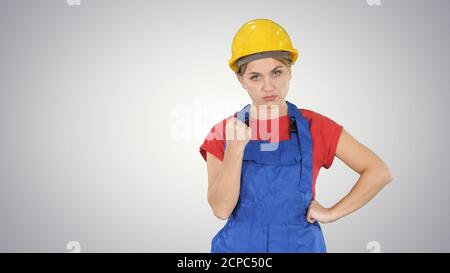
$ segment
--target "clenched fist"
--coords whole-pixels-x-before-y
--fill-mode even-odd
[[[227,119],[226,127],[225,131],[226,139],[226,143],[227,147],[232,147],[244,151],[245,147],[251,138],[251,128],[247,126],[242,122],[234,117]]]
[[[331,209],[323,207],[320,203],[315,200],[312,200],[310,204],[308,209],[307,216],[307,220],[309,223],[313,223],[317,221],[321,223],[328,223],[332,222],[336,220],[332,213]]]

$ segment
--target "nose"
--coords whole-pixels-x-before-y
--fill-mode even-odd
[[[263,87],[262,87],[263,92],[268,93],[272,92],[274,90],[274,86],[272,82],[272,79],[270,77],[266,77],[263,82]]]

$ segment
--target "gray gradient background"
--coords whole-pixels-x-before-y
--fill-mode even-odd
[[[227,66],[233,35],[245,20],[261,17],[271,18],[285,27],[302,56],[294,67],[288,99],[303,108],[311,109],[332,118],[386,161],[393,171],[394,181],[366,206],[352,215],[323,227],[329,252],[369,252],[366,246],[369,241],[378,241],[382,252],[425,252],[450,251],[449,122],[450,16],[450,1],[383,0],[381,6],[369,6],[365,0],[319,1],[144,1],[81,0],[81,6],[69,6],[65,0],[41,1],[0,1],[0,251],[67,252],[66,245],[69,241],[79,241],[82,252],[116,251],[125,252],[209,252],[210,239],[226,223],[214,217],[206,200],[207,179],[206,166],[197,149],[213,125],[251,101]],[[359,176],[336,158],[330,170],[321,169],[317,182],[317,200],[327,206],[333,205],[348,191]]]

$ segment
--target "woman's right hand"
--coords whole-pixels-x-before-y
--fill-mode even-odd
[[[246,124],[239,120],[234,117],[227,119],[226,127],[225,132],[226,138],[227,148],[231,148],[240,151],[244,151],[245,147],[251,138],[251,128],[246,125]]]

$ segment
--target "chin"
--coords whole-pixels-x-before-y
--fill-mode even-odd
[[[273,101],[268,101],[270,102],[263,101],[262,105],[263,103],[263,105],[272,106],[280,106],[280,102],[277,100]]]

